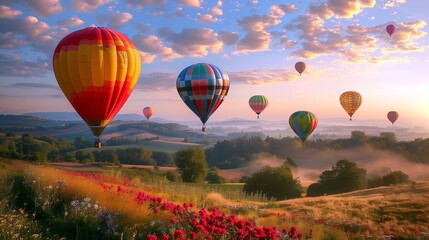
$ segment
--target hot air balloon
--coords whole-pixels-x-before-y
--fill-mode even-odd
[[[391,36],[392,36],[392,35],[395,31],[396,27],[394,25],[390,24],[391,25],[387,25],[386,28],[387,33]]]
[[[391,111],[389,112],[388,112],[387,116],[388,120],[392,123],[392,126],[394,122],[398,119],[399,115],[396,111]]]
[[[95,144],[101,143],[99,137],[106,126],[116,115],[128,98],[138,80],[141,65],[139,53],[136,47],[125,35],[110,29],[99,27],[89,27],[71,33],[63,38],[56,47],[53,57],[53,69],[58,83],[64,94],[76,111],[87,124],[96,138]]]
[[[345,110],[349,115],[350,117],[350,121],[352,120],[352,116],[355,112],[360,106],[362,101],[361,95],[357,92],[353,91],[349,91],[342,93],[340,97],[340,103]]]
[[[148,121],[149,119],[152,115],[154,112],[153,108],[151,107],[146,107],[143,109],[143,113],[144,115],[147,119]]]
[[[290,116],[289,121],[290,126],[292,129],[296,134],[302,141],[303,142],[305,142],[307,138],[316,128],[318,123],[318,119],[317,118],[313,113],[306,111],[297,111]]]
[[[257,114],[257,118],[259,119],[259,114],[266,108],[268,104],[268,100],[265,96],[261,95],[254,95],[256,96],[252,96],[249,100],[249,104],[253,111]]]
[[[202,131],[206,131],[205,124],[210,117],[218,108],[222,103],[229,90],[229,78],[226,72],[219,68],[211,64],[203,63],[198,63],[189,66],[182,70],[178,76],[176,82],[177,91],[184,102],[200,119],[203,124]]]
[[[297,72],[301,75],[305,70],[306,68],[306,64],[303,62],[298,62],[295,64],[295,68]]]

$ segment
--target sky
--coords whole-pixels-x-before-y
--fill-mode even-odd
[[[265,95],[269,100],[268,106],[260,117],[266,120],[287,120],[294,111],[312,111],[319,119],[342,118],[347,123],[348,116],[339,103],[339,96],[346,91],[358,91],[363,99],[362,104],[354,116],[355,122],[349,124],[358,124],[360,119],[372,119],[387,120],[386,113],[393,110],[399,113],[398,126],[429,126],[429,62],[428,45],[429,0],[331,0],[309,1],[247,0],[241,1],[211,0],[31,0],[0,0],[0,114],[21,114],[31,112],[69,112],[74,111],[58,86],[52,68],[52,56],[57,43],[69,33],[90,26],[107,27],[123,33],[134,42],[140,53],[142,64],[139,80],[133,92],[119,113],[141,113],[144,106],[154,107],[154,117],[185,121],[198,119],[181,100],[175,88],[175,81],[181,70],[194,63],[204,62],[213,64],[225,70],[229,75],[231,87],[225,101],[208,121],[219,121],[233,118],[256,119],[248,104],[248,98],[258,94]],[[300,77],[293,67],[298,60],[307,63],[307,69]],[[390,24],[396,25],[396,32],[390,37],[384,28]]]

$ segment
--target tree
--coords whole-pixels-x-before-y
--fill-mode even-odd
[[[227,180],[223,177],[219,175],[219,171],[220,171],[217,167],[214,167],[210,168],[207,175],[205,179],[209,184],[219,184],[227,182],[225,181]]]
[[[166,177],[168,181],[173,182],[179,182],[179,177],[176,171],[168,171],[164,174],[166,174]]]
[[[327,170],[321,173],[319,177],[320,188],[312,186],[314,189],[312,190],[311,195],[315,196],[314,193],[320,193],[321,196],[323,193],[332,194],[343,193],[363,189],[367,187],[366,170],[358,167],[356,163],[346,160],[338,160],[336,165],[332,167],[332,170]]]
[[[207,174],[207,165],[205,153],[203,149],[195,148],[185,148],[187,149],[182,149],[176,152],[175,157],[175,163],[178,168],[184,182],[193,182],[197,183],[199,182],[203,182]]]
[[[154,151],[152,154],[152,158],[156,161],[156,165],[159,166],[174,166],[174,157],[171,153],[158,151]]]
[[[266,166],[261,169],[253,174],[248,180],[244,186],[242,190],[248,194],[262,194],[269,198],[273,198],[279,200],[287,199],[296,198],[300,197],[302,192],[302,188],[298,179],[294,179],[290,168],[286,166],[274,167]]]
[[[320,196],[324,194],[323,191],[322,184],[318,182],[311,184],[307,189],[307,195],[305,196],[311,197]]]
[[[76,137],[74,140],[74,145],[76,149],[80,149],[92,147],[93,145],[92,143],[85,138],[81,136],[80,137]]]

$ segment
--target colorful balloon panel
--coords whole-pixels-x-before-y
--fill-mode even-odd
[[[252,96],[249,100],[249,105],[252,110],[258,115],[258,120],[259,118],[259,114],[266,108],[268,104],[268,98],[262,95],[254,95],[256,96]]]
[[[203,63],[198,63],[187,67],[181,71],[177,78],[176,83],[177,90],[180,96],[185,103],[200,119],[204,125],[210,117],[218,108],[221,105],[229,90],[229,78],[226,72],[219,68],[211,64]]]
[[[292,129],[296,134],[302,141],[303,142],[307,141],[306,140],[316,128],[318,124],[318,120],[316,116],[312,113],[307,111],[297,111],[290,116],[289,121],[290,126]]]
[[[386,30],[389,35],[391,36],[395,31],[396,27],[394,25],[390,24],[391,25],[386,26]]]
[[[388,112],[387,116],[388,120],[392,123],[392,126],[394,122],[397,122],[395,121],[399,118],[399,114],[395,111],[391,111],[389,112]]]
[[[356,111],[360,106],[362,102],[362,100],[361,96],[358,92],[352,91],[349,91],[342,93],[340,97],[340,103],[345,110],[349,115],[350,116],[350,120],[352,120],[352,118],[351,118]]]
[[[154,112],[153,108],[151,107],[145,107],[143,110],[143,114],[147,119],[148,121],[149,119],[152,115]]]
[[[305,70],[306,68],[306,64],[303,62],[298,62],[295,64],[295,68],[297,72],[301,75]]]
[[[62,39],[56,47],[53,57],[53,69],[58,83],[63,92],[76,111],[88,125],[95,136],[99,136],[110,121],[114,118],[128,98],[138,80],[141,65],[139,53],[134,44],[124,35],[118,32],[105,28],[93,27],[89,27],[71,33]]]

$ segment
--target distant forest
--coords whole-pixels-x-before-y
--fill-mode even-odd
[[[252,155],[265,152],[276,156],[281,159],[286,159],[304,147],[300,139],[291,137],[279,138],[266,137],[265,139],[260,137],[241,137],[230,140],[219,141],[213,147],[206,150],[207,161],[210,166],[214,166],[223,169],[228,169],[242,167],[252,160]],[[350,138],[346,139],[322,140],[307,140],[305,143],[305,149],[316,149],[320,150],[331,149],[335,150],[350,149],[367,145],[379,150],[385,150],[400,154],[411,162],[429,164],[429,139],[418,138],[412,141],[397,141],[395,133],[391,132],[386,132],[380,133],[380,136],[367,136],[363,131],[353,131]]]
[[[64,161],[85,163],[90,162],[109,162],[115,164],[133,164],[167,166],[174,166],[174,156],[169,153],[151,151],[139,146],[124,148],[119,148],[121,144],[130,144],[130,142],[120,138],[113,138],[105,143],[118,146],[115,150],[99,150],[95,151],[83,149],[92,147],[92,143],[83,137],[76,137],[73,141],[46,136],[35,137],[30,134],[17,135],[9,132],[0,138],[0,157],[12,158],[33,161],[46,161],[59,162]],[[228,169],[246,166],[255,154],[268,153],[285,160],[295,153],[302,150],[303,144],[298,138],[286,137],[281,139],[269,137],[253,136],[249,137],[240,137],[229,140],[219,141],[212,147],[205,150],[207,162],[210,167],[217,167],[221,169]],[[395,133],[389,132],[380,133],[380,136],[367,136],[363,131],[353,131],[350,138],[330,140],[309,140],[305,142],[305,149],[325,150],[329,149],[336,150],[351,149],[363,146],[369,146],[375,149],[388,151],[399,154],[411,162],[429,164],[429,139],[418,138],[412,141],[397,141]]]

